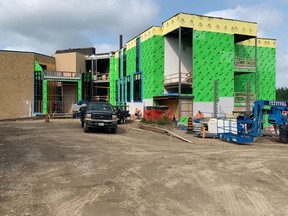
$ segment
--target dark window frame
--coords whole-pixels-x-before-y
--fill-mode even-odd
[[[140,64],[140,38],[139,36],[136,40],[136,72],[140,72],[140,67],[141,69]]]
[[[118,87],[119,80],[116,80],[116,92],[115,90],[116,94],[116,101],[115,99],[117,105],[119,102],[118,94],[119,90],[119,85]]]
[[[140,73],[135,73],[133,76],[133,98],[134,102],[142,102],[143,98],[142,93],[142,73],[138,72]]]
[[[132,85],[131,79],[131,75],[128,75],[126,79],[126,93],[127,91],[126,96],[127,96],[126,99],[127,102],[131,102],[132,101],[131,98],[131,83]]]
[[[123,77],[126,77],[127,71],[127,61],[126,48],[123,50]]]
[[[121,65],[122,67],[121,61],[121,57],[122,53],[123,52],[119,51],[118,62],[118,78],[121,78],[121,67],[122,69]]]

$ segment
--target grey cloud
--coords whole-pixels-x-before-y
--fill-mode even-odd
[[[13,0],[0,0],[0,34],[4,37],[2,42],[2,47],[32,47],[37,46],[43,53],[47,48],[47,52],[51,52],[53,48],[59,47],[62,48],[68,47],[93,45],[98,39],[105,43],[110,43],[106,39],[122,33],[128,37],[132,37],[151,25],[152,21],[158,13],[158,7],[153,0],[93,0],[84,0],[80,1],[74,0],[27,0],[23,1]]]
[[[204,15],[213,16],[240,20],[257,22],[259,26],[259,28],[263,31],[267,28],[275,27],[283,23],[283,16],[284,16],[280,11],[273,8],[265,4],[260,4],[258,5],[249,7],[239,6],[233,9],[229,9],[216,11],[212,11]]]

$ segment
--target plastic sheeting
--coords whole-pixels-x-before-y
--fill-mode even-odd
[[[167,118],[172,120],[172,113],[170,109],[164,109],[166,110],[162,109],[152,108],[146,109],[145,107],[144,112],[144,118],[147,120],[151,121],[155,121],[161,119],[162,119],[166,116]]]

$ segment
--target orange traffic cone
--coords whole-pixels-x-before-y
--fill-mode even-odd
[[[193,120],[190,116],[188,119],[187,129],[187,133],[193,133]]]
[[[206,131],[205,127],[202,127],[202,142],[205,142],[205,137]]]

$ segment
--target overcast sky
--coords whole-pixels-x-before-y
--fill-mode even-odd
[[[97,52],[107,52],[118,49],[119,34],[123,34],[125,42],[153,25],[160,25],[164,21],[178,13],[182,12],[202,15],[219,16],[225,18],[237,19],[256,22],[258,23],[258,36],[277,39],[277,87],[288,87],[288,27],[287,23],[288,19],[288,0],[186,0],[69,0],[0,0],[0,49],[5,50],[11,50],[32,51],[48,55],[53,55],[57,49],[61,49],[96,46]]]

